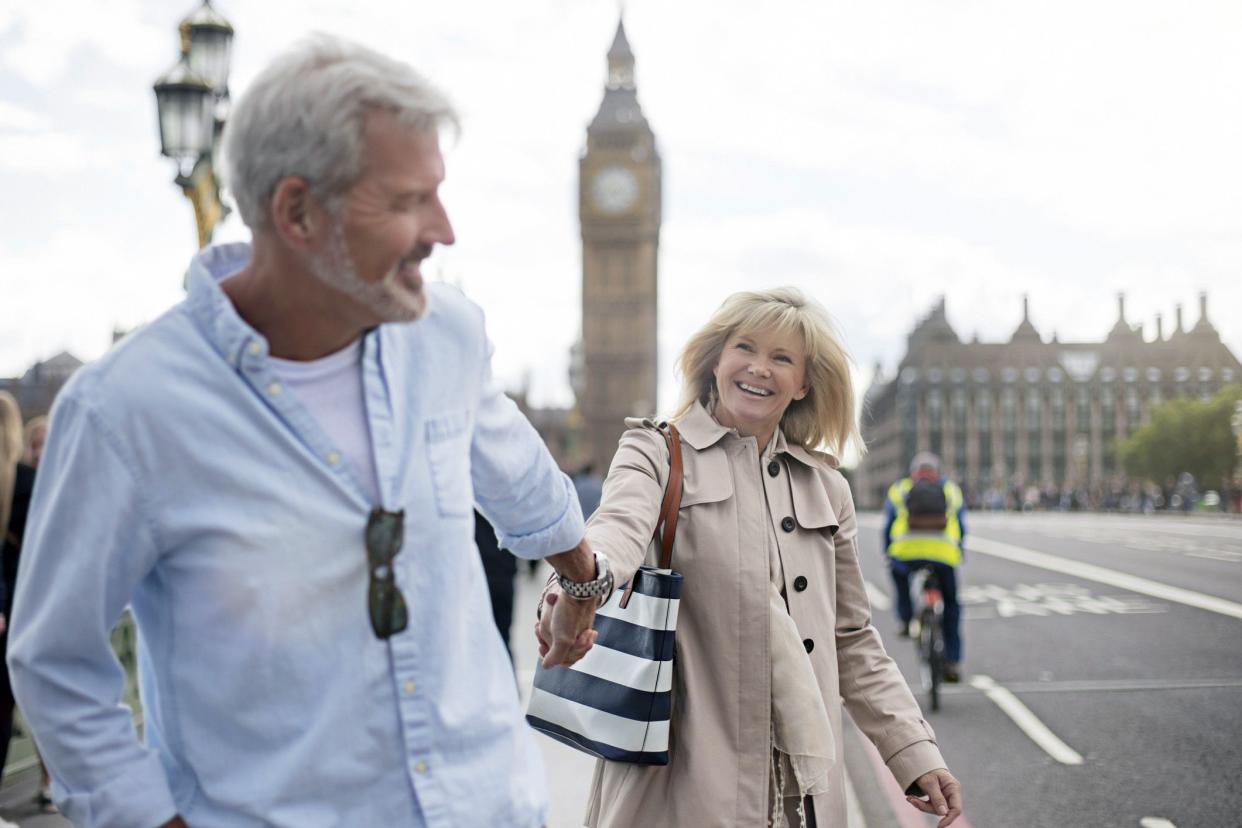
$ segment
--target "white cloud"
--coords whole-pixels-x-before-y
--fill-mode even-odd
[[[1200,288],[1211,291],[1211,316],[1235,350],[1242,354],[1242,323],[1224,311],[1242,305],[1236,275],[1241,270],[1242,100],[1242,6],[1228,0],[1171,7],[1159,2],[845,3],[775,0],[768,3],[634,0],[627,9],[627,29],[637,57],[639,97],[656,132],[665,166],[665,217],[661,256],[662,399],[672,401],[671,361],[681,343],[729,291],[757,285],[798,284],[829,305],[860,364],[900,358],[910,326],[944,292],[958,333],[1000,340],[1012,332],[1027,292],[1037,327],[1066,339],[1098,339],[1113,325],[1116,292],[1126,290],[1132,321],[1147,320],[1180,300],[1193,322]],[[514,385],[530,370],[535,401],[567,402],[566,351],[578,334],[580,250],[576,212],[577,163],[586,125],[598,106],[616,13],[613,4],[542,0],[519,4],[477,0],[418,7],[376,2],[219,0],[237,29],[232,86],[237,95],[276,51],[306,30],[332,30],[405,58],[448,89],[466,117],[463,138],[449,153],[445,193],[460,243],[435,255],[430,270],[462,284],[488,311],[499,376]],[[71,343],[85,357],[99,354],[114,323],[134,324],[174,301],[193,238],[192,216],[158,151],[150,84],[175,58],[175,24],[195,2],[25,0],[0,10],[0,163],[15,195],[0,205],[0,222],[22,229],[0,241],[1,330],[11,331],[0,349],[0,376]],[[221,239],[246,237],[235,216],[221,230]],[[61,279],[90,256],[90,278]]]

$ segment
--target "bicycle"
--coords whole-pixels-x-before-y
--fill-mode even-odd
[[[915,641],[920,663],[920,671],[923,689],[928,692],[932,711],[938,711],[940,707],[940,688],[945,682],[945,667],[946,661],[943,625],[944,603],[940,585],[934,569],[930,566],[921,566],[911,577],[911,590],[916,599],[912,620],[911,638]]]

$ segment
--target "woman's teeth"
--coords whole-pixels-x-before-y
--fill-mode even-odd
[[[745,383],[737,383],[738,387],[744,391],[751,394],[764,397],[769,396],[773,393],[768,390],[749,385]]]

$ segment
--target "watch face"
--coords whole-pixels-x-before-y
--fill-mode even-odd
[[[626,168],[613,166],[604,168],[596,174],[591,183],[591,194],[594,205],[602,212],[613,214],[625,212],[636,203],[638,195],[638,182],[633,173]]]

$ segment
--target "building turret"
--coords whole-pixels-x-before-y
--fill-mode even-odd
[[[1010,342],[1042,342],[1041,337],[1031,321],[1029,314],[1029,295],[1023,294],[1023,315],[1021,321],[1011,337]]]
[[[1198,321],[1190,333],[1197,336],[1213,336],[1219,338],[1219,334],[1208,318],[1207,313],[1207,292],[1201,292],[1199,296],[1200,310],[1200,316]]]

